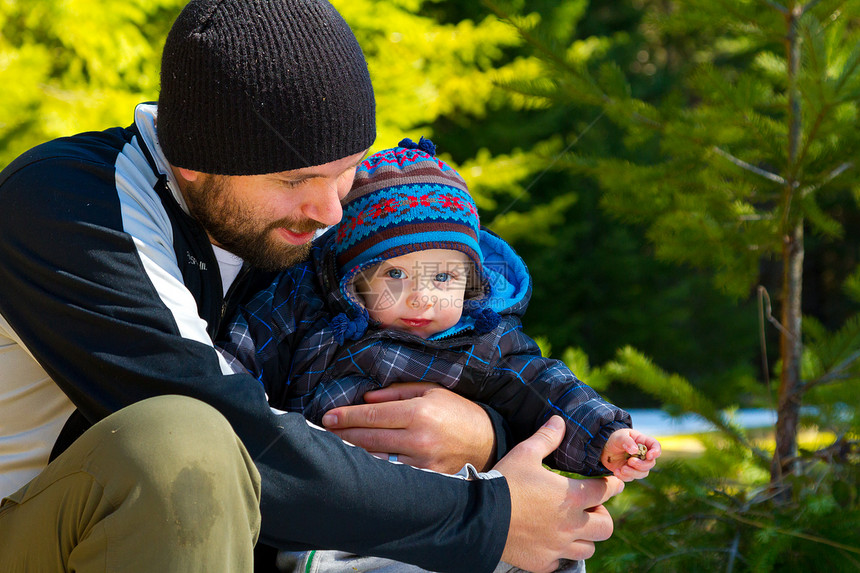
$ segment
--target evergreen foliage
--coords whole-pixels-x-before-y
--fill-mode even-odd
[[[673,572],[700,571],[854,571],[860,564],[860,550],[855,529],[860,521],[860,449],[857,439],[856,398],[851,391],[857,376],[846,376],[842,387],[836,390],[838,398],[822,396],[806,416],[807,425],[837,431],[837,437],[828,448],[802,453],[803,469],[775,483],[769,479],[769,454],[764,452],[765,440],[733,424],[730,412],[719,411],[713,403],[696,392],[682,377],[665,373],[631,349],[624,349],[604,368],[609,378],[628,378],[665,402],[671,412],[699,414],[720,430],[703,441],[707,450],[694,460],[661,461],[646,480],[629,485],[621,497],[609,503],[616,522],[614,537],[599,546],[588,566],[601,571],[650,571]],[[857,335],[856,320],[836,337],[846,342]],[[845,364],[839,343],[830,346],[832,360]]]
[[[843,2],[715,2],[692,0],[671,4],[643,2],[642,30],[646,48],[637,53],[637,63],[652,63],[652,75],[672,78],[669,89],[660,93],[637,88],[635,63],[627,65],[612,48],[585,53],[579,46],[616,44],[619,38],[581,37],[562,46],[552,38],[553,26],[535,11],[522,17],[523,5],[485,0],[490,9],[517,29],[537,60],[536,75],[502,83],[519,97],[531,97],[550,107],[565,104],[590,109],[612,124],[622,148],[566,148],[555,165],[598,183],[604,212],[644,229],[658,259],[705,270],[720,289],[738,300],[751,300],[757,292],[762,299],[761,322],[779,342],[779,358],[763,368],[766,379],[772,366],[781,383],[770,403],[778,411],[775,451],[732,423],[724,408],[682,376],[666,374],[642,353],[626,346],[601,371],[607,378],[632,384],[658,399],[670,413],[697,413],[718,428],[702,459],[659,464],[648,480],[631,486],[614,504],[619,515],[615,536],[599,548],[591,566],[601,570],[707,571],[855,570],[860,566],[860,545],[842,524],[856,524],[860,513],[857,497],[860,455],[856,391],[860,378],[858,316],[833,320],[800,319],[806,240],[815,244],[818,255],[846,236],[846,212],[856,212],[860,172],[856,163],[860,33],[860,6]],[[828,446],[809,452],[797,447],[797,433],[802,423],[835,436]],[[839,271],[849,297],[857,292],[856,256],[848,256],[854,263]],[[771,315],[769,289],[774,291],[780,315]]]
[[[131,123],[131,111],[137,102],[157,99],[161,49],[170,23],[184,4],[183,0],[130,0],[120,3],[97,0],[6,0],[0,4],[0,83],[4,86],[0,119],[0,165],[5,165],[25,150],[46,140],[78,132]]]

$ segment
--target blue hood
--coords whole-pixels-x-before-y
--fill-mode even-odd
[[[500,315],[511,314],[522,316],[526,309],[531,295],[531,277],[523,260],[504,240],[482,227],[479,237],[479,243],[483,260],[483,267],[490,286],[490,293],[485,306]],[[475,320],[471,317],[464,314],[458,324],[445,331],[433,335],[428,339],[433,340],[452,336],[473,328]]]
[[[479,242],[484,260],[484,268],[491,286],[490,299],[487,304],[491,309],[500,314],[507,313],[523,314],[531,293],[531,277],[523,260],[505,240],[483,229],[479,238]]]

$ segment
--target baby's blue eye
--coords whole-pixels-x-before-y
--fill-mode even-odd
[[[386,272],[387,276],[393,279],[400,279],[405,278],[405,276],[402,270],[398,269],[391,269]]]
[[[448,273],[446,273],[442,272],[444,273],[439,273],[435,275],[434,281],[437,282],[445,282],[449,281],[453,277]]]

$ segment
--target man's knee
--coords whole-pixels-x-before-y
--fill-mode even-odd
[[[196,524],[239,509],[251,513],[250,521],[259,521],[258,509],[260,494],[260,476],[249,455],[227,420],[214,408],[198,400],[180,396],[159,396],[132,405],[101,421],[81,438],[91,443],[75,444],[71,447],[92,447],[88,471],[105,485],[105,493],[117,507],[122,504],[130,494],[144,498],[153,513],[165,513],[168,519],[178,524]]]
[[[225,418],[209,405],[186,397],[166,396],[138,402],[108,417],[88,430],[17,495],[12,505],[4,508],[5,527],[20,534],[24,546],[34,545],[25,560],[44,553],[55,562],[75,564],[80,571],[109,557],[122,564],[137,563],[140,570],[177,570],[176,563],[220,563],[231,560],[238,564],[233,570],[247,569],[259,531],[260,477],[251,459]],[[56,555],[50,554],[27,540],[45,539]]]
[[[110,451],[102,452],[101,459],[115,459],[127,471],[154,481],[166,481],[171,490],[181,486],[184,481],[195,481],[201,488],[208,480],[221,478],[250,479],[259,491],[259,475],[242,443],[224,416],[208,404],[192,398],[171,395],[156,397],[136,403],[103,420],[91,429],[97,430],[100,447]]]

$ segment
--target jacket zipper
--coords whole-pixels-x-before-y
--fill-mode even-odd
[[[227,293],[223,295],[219,323],[219,329],[221,323],[224,319],[228,309],[230,299],[234,294],[237,287],[242,281],[244,278],[250,271],[248,265],[243,265],[238,274],[228,289]]]

